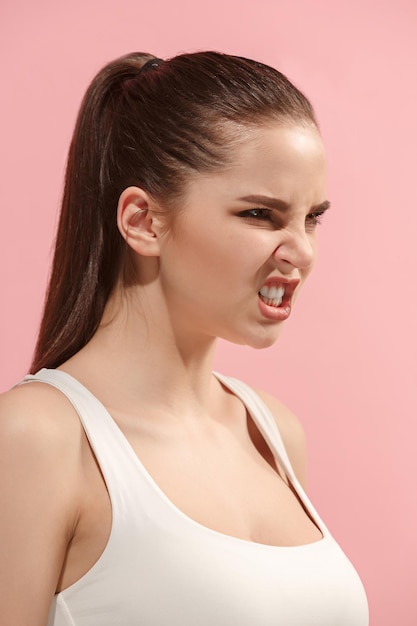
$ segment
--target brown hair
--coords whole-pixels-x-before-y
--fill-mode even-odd
[[[130,185],[142,187],[165,207],[177,205],[190,172],[216,171],[226,165],[234,130],[273,120],[285,120],[317,125],[311,105],[302,93],[282,74],[269,66],[239,57],[213,52],[200,52],[180,55],[166,61],[156,61],[150,65],[153,54],[132,53],[110,63],[101,70],[88,88],[79,112],[69,152],[62,205],[52,268],[38,340],[31,368],[32,373],[43,367],[55,368],[72,356],[88,342],[98,327],[108,298],[123,268],[125,244],[116,225],[116,209],[120,193]]]

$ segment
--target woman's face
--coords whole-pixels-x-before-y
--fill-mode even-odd
[[[189,335],[212,337],[218,336],[233,342],[260,348],[269,346],[275,341],[284,321],[289,317],[295,297],[312,269],[316,256],[316,227],[328,205],[326,198],[324,146],[315,127],[277,124],[250,131],[249,139],[234,149],[232,165],[218,174],[196,174],[191,178],[182,207],[175,219],[175,227],[161,238],[160,279],[174,325]]]

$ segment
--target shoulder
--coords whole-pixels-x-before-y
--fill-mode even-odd
[[[0,579],[6,592],[3,610],[7,623],[46,623],[49,606],[57,585],[67,549],[75,530],[78,521],[80,508],[80,486],[82,482],[81,459],[82,442],[79,421],[68,400],[55,389],[47,385],[36,382],[22,385],[0,395],[0,492],[2,496],[2,513],[0,517]],[[22,589],[25,589],[25,602],[21,602]]]
[[[286,450],[292,466],[299,482],[305,489],[306,481],[306,439],[304,429],[300,421],[292,411],[276,398],[262,390],[254,389],[254,390],[267,406],[276,421],[279,430]]]
[[[44,383],[33,382],[20,385],[0,395],[0,451],[1,465],[7,462],[8,468],[13,467],[28,479],[34,480],[38,477],[47,478],[50,483],[62,473],[72,474],[80,454],[82,443],[82,427],[71,404],[58,390]],[[31,469],[36,470],[35,475],[31,476]]]
[[[2,434],[12,439],[19,439],[22,443],[27,437],[35,445],[43,445],[47,446],[52,443],[58,446],[68,443],[67,437],[80,431],[80,425],[70,402],[62,393],[50,385],[38,381],[19,385],[4,393],[0,394],[0,430]]]

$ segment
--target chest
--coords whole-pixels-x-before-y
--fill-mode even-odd
[[[285,474],[260,433],[246,415],[244,428],[217,428],[200,431],[180,431],[169,437],[144,436],[140,431],[124,429],[124,433],[135,454],[155,484],[176,508],[193,520],[206,527],[234,537],[271,545],[301,545],[319,540],[323,535],[306,511],[295,492],[291,487]]]

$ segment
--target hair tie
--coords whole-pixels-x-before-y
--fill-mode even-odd
[[[159,58],[153,58],[149,60],[140,68],[139,73],[139,75],[145,72],[151,71],[157,69],[160,65],[164,63],[164,60]]]

